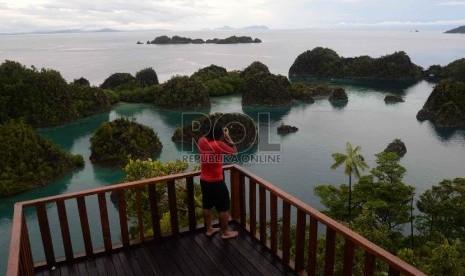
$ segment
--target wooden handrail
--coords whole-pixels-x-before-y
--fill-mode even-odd
[[[303,211],[312,218],[325,225],[330,229],[350,241],[356,246],[386,263],[391,267],[407,275],[425,275],[424,273],[395,256],[368,240],[362,236],[339,223],[331,218],[291,195],[285,192],[264,179],[248,171],[242,167],[234,165],[234,169],[246,176],[252,181],[269,192],[270,194],[280,198],[283,202],[283,204],[289,204],[296,208],[299,211]]]
[[[308,263],[308,275],[316,274],[316,246],[318,223],[325,225],[327,235],[325,273],[331,274],[334,268],[335,248],[335,235],[341,235],[346,241],[344,248],[345,256],[343,269],[345,274],[351,274],[353,264],[354,248],[361,248],[365,253],[365,272],[370,276],[375,270],[375,258],[388,264],[391,274],[401,273],[407,275],[424,275],[423,273],[351,230],[273,185],[264,179],[253,174],[238,165],[228,165],[223,168],[231,171],[231,210],[232,218],[238,221],[244,228],[248,227],[253,237],[259,229],[259,241],[263,245],[269,247],[271,251],[279,256],[283,262],[292,266],[300,273],[304,270],[304,261]],[[127,247],[136,242],[129,240],[125,193],[129,189],[137,188],[136,196],[140,199],[140,191],[142,187],[148,186],[149,209],[153,232],[153,237],[144,237],[144,229],[140,228],[137,243],[162,237],[160,229],[158,207],[156,196],[156,184],[167,183],[169,209],[171,214],[171,234],[176,235],[181,232],[178,223],[174,180],[185,179],[188,198],[188,231],[195,231],[197,227],[194,204],[193,179],[201,172],[188,172],[124,183],[28,201],[15,204],[7,275],[33,275],[34,265],[23,211],[25,207],[34,206],[38,212],[38,219],[44,244],[52,249],[45,249],[48,265],[55,264],[55,260],[45,204],[55,203],[58,209],[65,252],[65,260],[69,261],[77,258],[91,256],[97,252],[109,252],[116,248],[109,237],[104,237],[110,233],[105,193],[118,191],[118,200],[122,245],[117,246]],[[85,254],[73,252],[69,236],[69,229],[64,200],[76,200],[78,208],[85,249]],[[98,199],[98,205],[105,249],[93,249],[85,201],[86,197],[95,195]],[[277,200],[282,201],[283,212],[282,245],[282,253],[278,251],[278,237],[276,225],[270,227],[270,238],[267,237],[267,203],[270,207],[271,224],[277,224]],[[297,209],[297,247],[295,260],[290,260],[290,238],[291,208]],[[304,246],[307,220],[310,224],[308,257],[304,257]],[[138,204],[136,221],[142,226],[142,207]],[[246,221],[247,216],[246,201],[248,204],[250,224]],[[249,186],[248,194],[245,187],[247,181]],[[256,191],[260,196],[256,199]],[[259,214],[254,213],[258,210]]]

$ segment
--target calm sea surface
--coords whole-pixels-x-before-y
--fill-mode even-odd
[[[456,59],[465,57],[465,35],[449,35],[436,32],[353,30],[288,30],[284,31],[244,32],[194,32],[176,33],[146,32],[0,36],[0,60],[15,60],[27,66],[45,67],[59,70],[67,81],[84,76],[94,85],[100,85],[106,77],[115,72],[128,72],[134,74],[145,67],[153,67],[162,82],[174,75],[191,74],[200,68],[213,64],[222,66],[229,70],[242,69],[257,59],[267,65],[272,73],[287,75],[288,69],[299,54],[318,46],[329,47],[345,57],[364,55],[376,57],[403,50],[410,56],[413,62],[425,68],[434,64],[445,65]],[[444,178],[465,177],[465,130],[438,130],[428,122],[420,123],[414,117],[431,92],[434,84],[423,81],[408,86],[388,85],[365,86],[343,83],[350,99],[346,106],[334,106],[326,100],[318,100],[312,105],[297,103],[288,108],[258,108],[242,107],[240,96],[213,98],[211,109],[203,112],[242,112],[257,120],[259,112],[268,112],[271,120],[260,122],[261,131],[270,129],[270,142],[280,145],[281,162],[276,164],[244,164],[249,169],[302,200],[318,208],[322,207],[312,190],[315,186],[322,183],[339,184],[348,180],[341,169],[331,171],[331,153],[344,151],[346,141],[362,146],[362,152],[370,166],[374,165],[374,154],[383,150],[390,141],[398,137],[405,142],[408,151],[400,163],[408,169],[404,181],[415,187],[417,196]],[[6,268],[14,202],[88,189],[122,181],[123,171],[93,166],[89,161],[89,139],[101,123],[123,116],[134,118],[139,122],[153,127],[159,135],[164,147],[159,158],[164,161],[179,158],[183,155],[181,147],[170,140],[176,126],[181,125],[181,112],[161,109],[141,104],[118,104],[110,112],[82,119],[67,125],[39,130],[42,135],[51,139],[67,151],[84,155],[86,166],[69,174],[50,185],[0,200],[0,275]],[[234,45],[135,45],[138,40],[145,42],[163,34],[207,39],[217,37],[222,38],[232,35],[247,35],[262,39],[263,44]],[[75,203],[71,202],[67,205],[75,249],[83,251]],[[283,122],[299,127],[299,132],[286,136],[277,136],[276,127]],[[29,232],[33,236],[40,237],[34,211],[26,210]],[[387,106],[383,100],[387,93],[399,93],[406,102]],[[36,260],[44,260],[42,246],[38,239],[32,239],[32,245]],[[93,245],[102,245],[100,227],[92,227]],[[97,214],[97,198],[91,198],[87,203],[90,216]],[[110,224],[117,223],[117,214],[113,204],[109,203]],[[54,237],[56,253],[64,254],[58,241],[62,238],[57,233]],[[49,218],[56,218],[56,207],[48,208]],[[52,232],[59,233],[57,221],[51,220]],[[113,240],[119,240],[119,232],[113,231]]]

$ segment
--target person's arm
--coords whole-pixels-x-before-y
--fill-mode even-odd
[[[230,147],[231,147],[232,151],[228,153],[232,154],[236,154],[237,152],[237,148],[235,144],[232,140],[229,134],[229,130],[226,128],[223,129],[224,135],[224,139],[226,144]]]

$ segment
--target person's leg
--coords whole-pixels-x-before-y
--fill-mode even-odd
[[[219,216],[221,231],[221,237],[224,239],[232,238],[238,236],[238,231],[229,230],[229,224],[228,226],[230,215],[229,211],[221,211],[223,212],[219,212]]]
[[[204,225],[206,231],[205,235],[210,236],[219,231],[219,228],[216,228],[212,227],[211,216],[211,211],[208,209],[203,209]]]

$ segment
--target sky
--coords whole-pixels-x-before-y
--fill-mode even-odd
[[[372,0],[235,0],[231,1],[207,0],[91,0],[0,0],[0,33],[47,31],[70,29],[95,30],[105,28],[124,30],[166,29],[183,31],[222,27],[226,25],[238,28],[253,25],[264,25],[272,29],[340,28],[379,28],[446,29],[465,25],[465,0],[458,1],[436,0],[392,0],[388,1]]]

